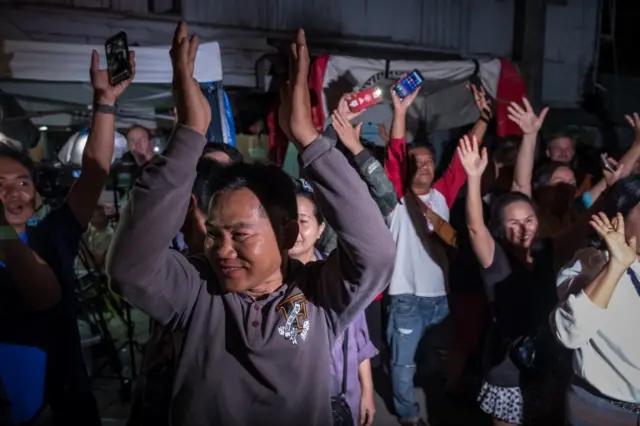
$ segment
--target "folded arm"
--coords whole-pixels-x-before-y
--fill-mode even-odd
[[[161,324],[183,325],[193,306],[200,284],[199,274],[183,255],[170,248],[172,240],[179,232],[187,212],[191,191],[196,175],[196,167],[206,141],[203,135],[183,125],[177,125],[163,154],[154,158],[130,192],[130,200],[125,207],[118,227],[113,238],[107,259],[106,269],[114,289]]]

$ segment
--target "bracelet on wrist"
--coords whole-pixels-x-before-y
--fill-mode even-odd
[[[97,112],[105,114],[116,115],[118,108],[117,104],[110,105],[97,102],[93,104],[93,108],[95,112]]]

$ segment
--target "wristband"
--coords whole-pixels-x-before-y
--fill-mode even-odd
[[[2,225],[4,226],[0,226],[0,242],[11,241],[17,240],[18,239],[18,235],[13,227],[8,225]]]
[[[117,104],[111,105],[110,105],[95,103],[93,106],[94,111],[97,112],[103,113],[105,114],[116,115],[118,108],[117,109]]]
[[[592,198],[590,192],[589,193],[588,191],[583,194],[582,199],[585,206],[588,210],[592,205],[593,203]]]

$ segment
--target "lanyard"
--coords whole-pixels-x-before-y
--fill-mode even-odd
[[[637,276],[635,272],[630,268],[628,268],[626,272],[629,276],[635,288],[636,292],[640,295],[640,281]]]

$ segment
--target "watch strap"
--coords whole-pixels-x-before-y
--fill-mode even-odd
[[[95,112],[99,112],[101,113],[114,115],[116,114],[118,109],[117,104],[111,105],[102,104],[98,103],[95,103],[93,107]]]

